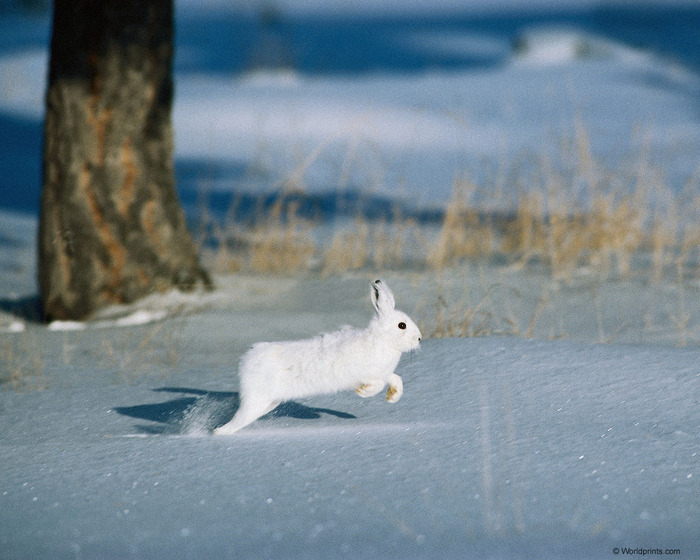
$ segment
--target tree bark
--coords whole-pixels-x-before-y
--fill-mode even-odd
[[[47,319],[83,319],[105,305],[131,302],[149,293],[177,287],[188,291],[200,283],[210,287],[209,277],[201,267],[174,187],[172,112],[173,0],[55,0],[49,76],[46,106],[38,272],[43,309]]]

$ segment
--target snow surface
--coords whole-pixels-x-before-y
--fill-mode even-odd
[[[318,558],[606,558],[619,546],[680,549],[684,559],[698,554],[698,359],[698,350],[579,345],[565,342],[532,342],[510,339],[427,340],[421,351],[400,364],[407,392],[396,406],[346,393],[289,403],[234,437],[212,437],[207,431],[229,419],[234,410],[235,385],[229,368],[175,368],[164,381],[114,385],[91,379],[96,372],[88,366],[47,366],[57,385],[37,393],[2,393],[0,491],[0,544],[4,558]],[[234,357],[223,344],[217,357],[221,366]]]
[[[496,167],[541,156],[555,158],[579,121],[589,133],[595,154],[622,173],[631,155],[643,153],[640,145],[648,141],[651,164],[666,174],[669,186],[678,193],[696,170],[700,131],[697,116],[689,117],[700,90],[698,75],[661,63],[653,57],[576,31],[534,31],[523,39],[528,48],[495,68],[447,72],[429,69],[417,75],[368,73],[357,76],[310,76],[299,73],[258,70],[233,78],[226,76],[205,79],[193,73],[180,76],[174,114],[178,157],[187,161],[210,161],[210,173],[195,186],[212,190],[294,187],[311,192],[362,187],[366,190],[410,199],[417,205],[443,204],[450,196],[455,178],[466,174],[480,182],[484,163]],[[508,47],[503,39],[464,34],[435,38],[432,48],[430,36],[403,37],[415,49],[416,40],[423,50],[479,48],[478,41],[492,41],[491,52],[504,52]],[[222,162],[230,161],[232,153],[245,168],[245,173],[227,172]]]
[[[0,392],[0,549],[4,558],[608,558],[614,547],[680,549],[682,559],[698,555],[700,416],[700,350],[646,345],[594,345],[565,341],[534,341],[504,337],[426,340],[419,351],[405,356],[397,369],[406,384],[403,399],[391,406],[381,398],[361,399],[351,392],[289,402],[233,437],[212,437],[209,431],[231,419],[237,405],[235,362],[254,340],[305,336],[349,322],[360,327],[370,316],[367,278],[360,276],[337,279],[282,280],[251,277],[221,277],[217,293],[160,298],[161,308],[181,310],[157,323],[125,327],[90,325],[79,331],[52,331],[34,324],[12,338],[14,346],[29,345],[25,373],[20,390]],[[392,278],[399,307],[408,308],[403,283]],[[122,311],[128,316],[157,305],[157,297]]]
[[[405,396],[395,405],[346,393],[290,402],[234,437],[211,437],[209,431],[231,418],[237,406],[235,363],[252,342],[309,336],[347,323],[361,327],[369,319],[368,273],[331,278],[218,277],[216,292],[154,296],[131,306],[106,310],[91,323],[36,324],[35,239],[48,20],[11,14],[0,18],[0,389],[0,558],[610,558],[615,548],[679,550],[678,558],[699,558],[700,336],[698,285],[650,284],[639,278],[601,279],[582,271],[569,283],[556,283],[536,270],[519,271],[493,263],[467,266],[445,279],[406,271],[387,274],[399,306],[430,327],[437,295],[453,303],[468,292],[470,307],[481,306],[486,331],[525,333],[534,316],[533,340],[509,337],[426,340],[419,352],[404,356],[397,372],[404,378]],[[242,58],[230,30],[242,17],[259,18],[256,2],[180,0],[178,6],[175,124],[179,186],[184,199],[199,189],[246,191],[292,186],[319,191],[361,187],[427,205],[445,202],[455,176],[478,173],[478,162],[517,162],[523,153],[554,154],[579,120],[586,126],[597,154],[615,167],[643,148],[670,188],[680,190],[697,167],[700,130],[697,69],[649,48],[637,50],[617,36],[600,36],[588,28],[588,12],[603,5],[589,0],[472,2],[468,13],[485,18],[482,27],[446,25],[464,2],[275,1],[272,8],[308,34],[307,50],[316,53],[325,45],[324,25],[351,49],[327,50],[326,66],[311,64],[293,48],[299,68],[255,68],[256,44]],[[542,25],[542,12],[566,12],[565,25]],[[284,35],[268,43],[282,48],[265,56],[289,55]],[[245,21],[235,28],[244,40],[251,28]],[[685,337],[690,348],[674,348]]]

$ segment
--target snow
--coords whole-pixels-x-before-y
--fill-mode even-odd
[[[467,4],[459,0],[440,0],[436,2],[428,2],[424,0],[383,0],[379,2],[371,0],[356,0],[352,2],[344,2],[337,0],[276,0],[269,4],[263,3],[261,9],[270,9],[286,17],[331,17],[362,18],[382,16],[427,16],[465,14],[489,14],[506,15],[510,13],[549,13],[568,10],[577,11],[592,10],[602,6],[612,7],[630,5],[641,8],[662,4],[666,6],[694,6],[694,0],[590,0],[499,0],[472,0]],[[233,13],[237,15],[257,16],[262,5],[254,0],[246,0],[235,2],[224,0],[178,0],[178,8],[183,11],[204,9],[222,13]]]
[[[91,321],[92,328],[121,327],[125,327],[149,324],[153,322],[159,321],[166,317],[167,312],[163,310],[153,312],[153,311],[140,310],[114,320]],[[87,323],[83,322],[56,320],[47,325],[48,330],[61,331],[80,330],[86,327]]]
[[[545,65],[538,54],[496,72],[449,73],[427,72],[417,76],[365,76],[354,78],[323,79],[298,76],[292,82],[285,73],[276,84],[270,75],[262,83],[258,73],[235,80],[216,78],[203,84],[201,78],[185,76],[179,81],[174,119],[178,133],[177,155],[186,160],[210,160],[214,169],[233,154],[251,163],[255,183],[248,174],[204,182],[209,190],[231,189],[232,182],[242,192],[261,182],[277,188],[288,183],[311,192],[362,186],[371,191],[404,196],[418,205],[444,203],[450,196],[455,178],[470,168],[477,175],[480,164],[522,159],[541,137],[553,148],[548,154],[553,159],[578,118],[592,134],[596,153],[603,152],[624,172],[623,158],[633,151],[635,125],[644,122],[655,164],[664,156],[663,168],[676,170],[670,177],[674,191],[683,188],[678,176],[688,177],[697,165],[694,148],[700,141],[697,123],[688,126],[687,117],[694,98],[687,93],[697,89],[697,79],[665,72],[657,78],[670,84],[666,91],[653,90],[634,77],[648,72],[647,68],[624,64],[624,72],[631,74],[631,81],[621,86],[618,62],[583,61],[575,68]],[[653,121],[649,117],[649,106],[654,106]],[[557,52],[553,56],[566,58],[569,54]],[[630,105],[630,96],[639,101]]]
[[[426,341],[419,353],[407,357],[399,368],[407,386],[403,399],[395,405],[346,393],[287,404],[234,437],[211,437],[207,431],[232,415],[235,385],[230,368],[200,368],[192,363],[175,368],[164,381],[113,385],[95,380],[89,364],[47,367],[59,386],[33,393],[2,394],[2,522],[0,536],[4,557],[208,557],[497,558],[606,558],[616,545],[679,548],[691,559],[697,551],[698,351],[489,338]],[[218,360],[226,361],[231,353],[221,350]],[[65,375],[81,382],[66,386]],[[190,345],[200,341],[190,333]]]
[[[31,323],[20,336],[35,342],[41,363],[37,372],[28,364],[21,390],[0,392],[0,544],[5,558],[94,558],[205,557],[305,558],[328,557],[375,558],[606,558],[616,546],[674,548],[693,559],[700,547],[697,535],[700,349],[653,345],[599,344],[500,337],[426,340],[418,351],[404,356],[397,370],[404,380],[404,397],[392,406],[380,398],[361,399],[351,392],[291,401],[232,437],[213,437],[209,431],[231,419],[237,405],[235,363],[252,341],[307,336],[346,323],[362,327],[371,314],[366,278],[360,275],[337,279],[219,278],[216,294],[191,296],[188,309],[154,323],[125,327],[88,325],[80,331],[52,331]],[[391,278],[399,307],[410,308],[410,292],[399,278]],[[131,317],[157,305],[154,298],[122,312]],[[165,312],[174,304],[167,295],[161,303]],[[30,392],[32,383],[44,389]]]
[[[398,301],[426,333],[435,332],[437,301],[479,307],[472,329],[492,336],[425,340],[419,351],[404,355],[397,371],[404,381],[404,396],[395,405],[345,392],[289,402],[232,437],[210,436],[237,408],[236,362],[253,342],[307,337],[345,324],[364,326],[372,313],[367,290],[375,272],[365,271],[334,277],[217,276],[215,292],[171,293],[103,311],[91,322],[36,323],[36,242],[40,139],[48,18],[7,14],[0,17],[0,421],[0,558],[612,558],[616,548],[678,550],[678,558],[699,558],[700,304],[698,281],[650,283],[639,277],[605,278],[581,269],[567,282],[554,281],[535,266],[524,271],[497,263],[471,263],[436,278],[432,272],[392,271],[385,273]],[[600,158],[620,170],[641,147],[674,193],[688,187],[688,176],[697,171],[700,136],[697,102],[700,79],[688,52],[669,62],[668,52],[635,48],[618,36],[592,31],[587,14],[602,4],[588,0],[471,2],[467,12],[458,1],[273,2],[277,14],[302,27],[309,52],[324,48],[324,24],[359,52],[327,52],[325,67],[292,50],[300,64],[291,68],[247,67],[227,26],[235,24],[243,37],[259,16],[257,2],[179,0],[175,114],[176,164],[206,171],[179,177],[182,199],[200,190],[257,192],[289,185],[317,192],[360,187],[425,206],[445,203],[456,175],[479,174],[479,163],[517,162],[526,153],[550,157],[582,122]],[[469,28],[446,24],[455,13],[498,23]],[[549,25],[543,13],[566,14],[564,25]],[[671,3],[643,2],[664,11]]]
[[[185,201],[192,201],[201,190],[247,192],[293,187],[312,192],[357,189],[403,198],[419,206],[443,204],[450,196],[455,178],[467,174],[478,183],[490,169],[506,174],[509,165],[526,165],[539,157],[555,161],[580,124],[587,130],[594,154],[607,167],[632,176],[639,173],[639,158],[648,157],[648,165],[664,177],[663,184],[676,194],[681,191],[698,169],[696,145],[700,144],[700,128],[695,109],[700,79],[688,66],[699,61],[681,42],[672,54],[633,47],[616,38],[603,37],[576,23],[590,24],[585,15],[594,4],[585,1],[567,3],[565,24],[541,22],[546,16],[511,15],[500,23],[496,12],[483,12],[472,28],[461,19],[454,23],[440,11],[423,25],[388,18],[385,28],[365,3],[311,2],[316,18],[310,16],[303,4],[278,2],[273,5],[288,26],[261,32],[255,3],[214,2],[203,12],[200,3],[178,2],[174,119],[177,163],[194,164],[203,170],[193,177],[180,172],[179,187]],[[0,114],[11,120],[7,134],[20,135],[35,129],[37,147],[32,159],[18,160],[9,143],[4,153],[15,162],[6,174],[9,185],[26,190],[23,206],[36,207],[40,171],[37,164],[47,56],[45,46],[32,44],[0,53]],[[291,60],[291,66],[265,66],[266,59]],[[396,17],[396,6],[389,2],[379,4]],[[539,6],[537,14],[547,14],[547,3]],[[434,4],[415,2],[416,10]],[[282,42],[278,49],[263,42]],[[518,2],[502,2],[515,9]],[[363,36],[362,25],[372,26]],[[342,43],[333,50],[333,38]],[[677,62],[685,55],[688,65]],[[448,13],[455,6],[443,4]],[[294,39],[303,44],[295,50]]]

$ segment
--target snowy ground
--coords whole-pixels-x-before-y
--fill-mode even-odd
[[[520,269],[500,263],[469,263],[438,278],[408,270],[386,273],[401,308],[414,315],[426,334],[437,330],[437,301],[475,313],[467,331],[501,336],[429,340],[399,365],[406,392],[396,405],[343,393],[288,403],[234,437],[211,437],[210,429],[227,421],[236,410],[235,362],[257,340],[303,337],[347,323],[360,326],[369,319],[368,271],[324,279],[218,276],[216,292],[186,296],[171,294],[105,313],[90,324],[39,325],[31,320],[36,301],[35,234],[47,20],[14,15],[0,18],[0,458],[0,558],[612,558],[628,549],[660,551],[681,558],[699,558],[700,306],[698,278],[653,282],[635,274],[619,279],[579,270],[569,282],[556,281],[533,266]],[[696,22],[697,9],[670,21],[675,31],[639,50],[631,48],[638,22],[605,26],[587,1],[568,1],[557,17],[514,10],[522,1],[473,2],[474,26],[452,22],[462,3],[446,1],[431,20],[424,2],[274,3],[278,12],[293,21],[259,42],[254,4],[207,0],[207,12],[184,0],[179,5],[175,119],[179,184],[184,201],[193,201],[198,189],[230,192],[289,186],[315,191],[362,188],[387,196],[402,196],[422,206],[445,202],[455,176],[474,176],[529,154],[557,154],[580,118],[599,157],[611,167],[640,169],[639,151],[665,189],[678,193],[697,168],[700,139],[698,57],[684,25]],[[293,71],[260,71],[254,64],[293,54]],[[517,35],[530,49],[515,54],[510,43]],[[330,36],[346,48],[328,49]]]
[[[370,316],[367,276],[358,275],[322,281],[226,276],[215,293],[151,299],[77,330],[75,325],[29,326],[21,333],[3,335],[4,376],[21,369],[18,389],[0,392],[0,548],[3,558],[556,558],[609,558],[616,547],[681,550],[680,558],[695,558],[700,551],[698,491],[700,350],[646,345],[592,345],[569,341],[539,341],[508,337],[426,340],[418,352],[404,357],[397,371],[405,381],[405,396],[395,405],[346,393],[287,403],[234,437],[213,437],[209,431],[232,417],[237,405],[235,362],[249,344],[257,340],[307,336],[346,323],[361,326]],[[391,277],[400,307],[407,308],[410,282]]]
[[[25,383],[45,386],[41,391],[0,393],[1,508],[0,545],[4,558],[231,558],[347,557],[352,558],[612,558],[614,547],[680,549],[682,558],[695,558],[700,550],[698,535],[698,411],[700,350],[495,338],[428,340],[398,366],[405,383],[405,396],[394,406],[378,398],[364,400],[351,393],[290,402],[234,437],[212,437],[208,431],[230,419],[236,407],[235,361],[250,341],[292,333],[301,336],[348,321],[360,326],[370,310],[363,277],[340,281],[286,286],[246,277],[208,297],[196,298],[199,310],[148,325],[61,331],[33,327],[23,333],[42,360],[38,374],[28,362]]]

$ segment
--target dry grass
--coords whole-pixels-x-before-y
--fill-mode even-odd
[[[483,297],[474,305],[468,296],[455,302],[448,301],[441,292],[438,296],[435,317],[435,327],[429,331],[428,338],[470,337],[483,336],[494,334],[493,318],[489,310],[489,299],[494,287],[491,287]]]
[[[325,276],[362,268],[368,264],[371,244],[370,237],[370,229],[365,219],[359,216],[353,227],[349,230],[336,232],[323,255],[322,274]]]
[[[576,283],[582,276],[599,282],[637,279],[655,286],[670,280],[679,289],[676,308],[666,312],[678,332],[679,345],[687,343],[689,321],[684,284],[700,279],[700,198],[698,194],[699,167],[680,196],[672,192],[660,170],[650,160],[649,140],[644,138],[625,164],[611,169],[595,158],[586,128],[577,119],[572,138],[563,141],[557,157],[525,156],[498,169],[479,184],[465,176],[456,179],[439,223],[421,223],[404,217],[398,209],[389,219],[372,220],[364,215],[329,223],[302,218],[297,207],[280,195],[276,204],[247,225],[236,224],[232,213],[221,223],[210,222],[201,247],[208,267],[215,272],[256,272],[270,274],[316,273],[326,277],[353,271],[409,270],[440,275],[470,263],[502,263],[511,270],[534,269],[548,276],[554,288],[543,287],[538,300],[518,318],[499,302],[519,299],[510,289],[500,285],[484,286],[477,296],[465,289],[459,299],[438,290],[437,302],[432,302],[432,336],[472,336],[497,333],[533,337],[541,316],[549,309],[557,285]],[[598,341],[614,339],[620,326],[606,325],[598,318]],[[600,307],[596,285],[590,284],[592,303]],[[566,336],[564,327],[552,328],[550,337]]]
[[[496,232],[493,225],[489,219],[484,219],[476,209],[473,199],[478,190],[477,186],[465,178],[454,182],[452,195],[446,207],[442,224],[435,242],[428,248],[426,262],[433,270],[441,270],[466,258],[490,256],[493,252],[496,241]]]
[[[143,377],[165,378],[174,370],[185,348],[182,335],[187,319],[186,315],[151,324],[134,327],[102,327],[52,332],[35,325],[28,325],[22,332],[6,333],[0,336],[0,389],[9,389],[19,392],[43,390],[49,386],[49,379],[52,369],[88,368],[107,371],[118,382],[132,383]],[[54,356],[47,362],[47,356]]]
[[[368,269],[379,270],[404,268],[409,266],[413,255],[420,254],[426,243],[419,224],[414,219],[402,219],[397,210],[391,221],[382,221],[371,223],[361,216],[356,218],[352,224],[335,232],[328,243],[320,247],[320,272],[323,277],[353,270]]]
[[[298,204],[290,203],[282,192],[274,205],[247,225],[236,224],[232,212],[219,224],[203,211],[207,223],[200,241],[205,262],[215,272],[255,272],[271,274],[295,274],[301,272],[318,272],[325,276],[361,269],[410,269],[441,271],[468,259],[504,259],[516,266],[535,264],[547,267],[553,279],[568,280],[581,269],[594,270],[602,276],[626,276],[632,272],[634,258],[642,251],[651,254],[653,280],[658,282],[664,274],[674,273],[677,258],[697,261],[700,244],[700,228],[694,225],[700,216],[700,197],[696,194],[697,176],[689,180],[685,198],[674,197],[660,174],[648,161],[647,148],[643,145],[632,167],[610,171],[594,158],[585,128],[578,123],[573,141],[563,146],[557,161],[531,157],[496,175],[497,184],[478,185],[466,178],[456,179],[440,225],[424,225],[403,217],[398,209],[390,219],[371,221],[361,214],[351,223],[323,224],[300,217]],[[500,211],[486,211],[481,200]],[[510,184],[501,184],[507,176]]]
[[[645,217],[641,208],[628,198],[611,194],[595,194],[587,210],[563,203],[555,192],[549,191],[548,195],[537,192],[525,194],[516,211],[515,218],[508,224],[506,232],[501,241],[501,251],[524,264],[535,259],[548,266],[553,277],[568,279],[580,267],[595,267],[605,273],[614,271],[623,276],[630,272],[632,258],[648,238],[645,228]],[[658,230],[656,234],[663,235],[663,230]]]
[[[249,244],[247,268],[253,272],[279,274],[292,274],[310,268],[315,251],[315,246],[311,237],[309,224],[296,218],[295,206],[291,206],[287,214],[286,220],[280,220],[282,209],[273,211],[269,220],[257,225],[248,232],[248,240]]]
[[[156,323],[152,325],[142,326],[137,329],[126,328],[106,329],[99,345],[99,356],[96,360],[102,368],[114,371],[118,381],[132,383],[144,376],[159,377],[166,377],[177,365],[183,350],[181,332],[184,326],[184,320],[176,321],[170,320]]]
[[[46,388],[47,382],[44,376],[43,341],[43,336],[35,330],[29,331],[25,330],[21,333],[5,336],[0,339],[0,371],[3,371],[0,383],[8,383],[14,391],[32,391]]]
[[[553,277],[567,279],[580,267],[594,267],[603,273],[629,274],[632,256],[648,241],[649,221],[652,209],[647,185],[625,171],[611,172],[593,158],[588,137],[584,128],[577,121],[574,145],[562,150],[561,161],[554,163],[545,158],[539,161],[530,180],[530,188],[522,193],[516,205],[515,218],[508,226],[502,240],[502,250],[505,254],[517,256],[523,263],[535,258],[548,266]],[[645,161],[640,167],[648,166]]]
[[[312,222],[298,217],[298,204],[288,203],[282,195],[269,211],[261,215],[252,225],[244,226],[237,224],[234,219],[237,201],[232,206],[223,222],[217,222],[207,210],[202,211],[199,239],[203,261],[210,270],[220,273],[229,273],[243,271],[268,274],[292,274],[311,269],[316,251],[316,246],[312,237]]]

